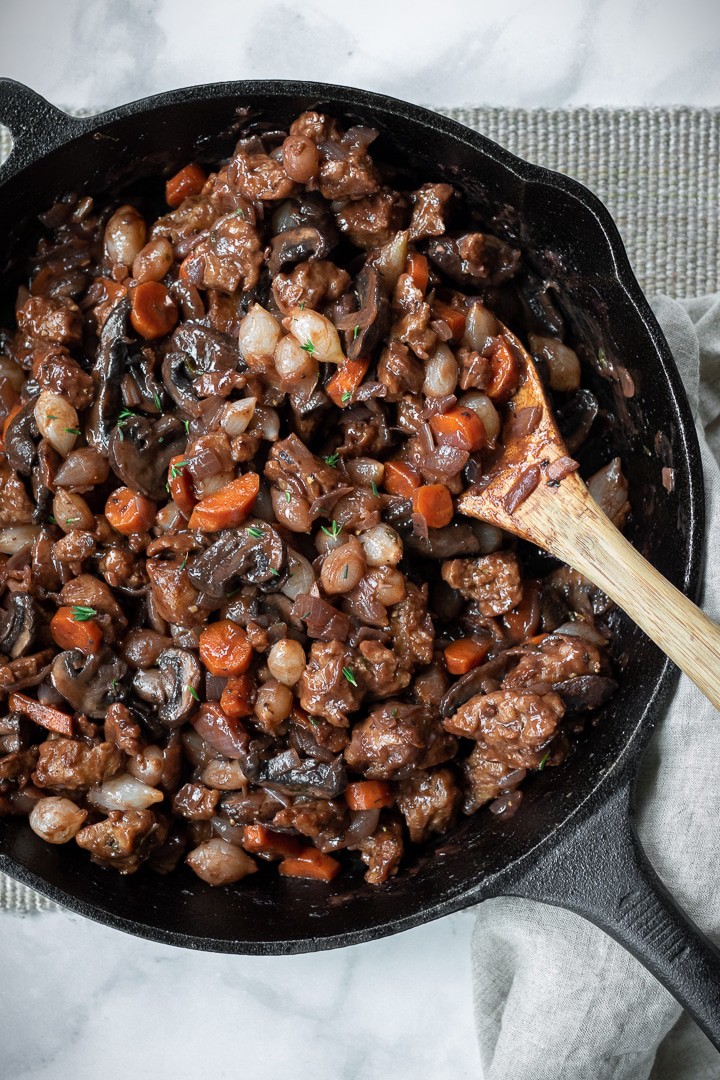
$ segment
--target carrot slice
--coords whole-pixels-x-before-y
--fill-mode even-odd
[[[385,490],[391,494],[408,498],[412,497],[413,491],[421,485],[421,477],[419,472],[407,462],[397,460],[385,462],[383,485]]]
[[[129,536],[139,533],[147,532],[155,522],[156,514],[156,506],[151,500],[127,487],[123,487],[115,490],[108,498],[105,508],[105,515],[111,526],[123,535]]]
[[[444,648],[444,653],[446,668],[452,674],[461,676],[481,664],[490,649],[491,643],[490,638],[483,642],[470,638],[464,638],[453,642]]]
[[[212,675],[228,678],[242,675],[249,668],[253,655],[253,651],[243,628],[230,620],[223,619],[204,628],[199,637],[199,646],[200,658],[207,669]]]
[[[464,313],[451,305],[439,300],[435,300],[432,305],[433,311],[438,318],[446,323],[451,332],[452,340],[460,340],[465,332],[466,321],[466,317]]]
[[[219,491],[204,498],[193,509],[189,522],[189,528],[209,532],[218,531],[241,523],[251,510],[259,492],[260,483],[258,474],[250,472],[229,483]]]
[[[295,836],[274,832],[261,824],[244,826],[242,845],[246,850],[253,853],[274,855],[284,857],[294,857],[300,855],[303,850],[303,841]]]
[[[501,404],[506,403],[513,395],[519,386],[519,369],[517,360],[508,342],[503,337],[495,338],[495,343],[491,357],[491,381],[484,391],[492,401]]]
[[[350,810],[367,810],[384,808],[391,805],[394,799],[390,785],[384,782],[368,780],[355,782],[348,785],[345,794],[346,802]]]
[[[67,737],[72,737],[74,733],[74,717],[51,706],[45,705],[18,692],[14,692],[9,695],[8,704],[10,711],[21,713],[37,724],[48,730]]]
[[[166,182],[166,201],[171,208],[176,208],[188,197],[199,195],[205,185],[207,178],[205,171],[197,164],[191,163],[182,168]]]
[[[63,650],[77,649],[88,655],[98,652],[103,642],[103,632],[97,621],[93,618],[78,620],[76,617],[77,609],[70,606],[63,606],[57,609],[50,622],[50,632],[55,643]]]
[[[178,318],[178,308],[167,289],[161,282],[147,281],[138,285],[132,290],[130,320],[137,333],[147,340],[157,339],[166,335],[174,328]]]
[[[306,847],[297,856],[285,858],[279,865],[278,870],[282,876],[295,877],[327,881],[331,881],[340,872],[341,866],[336,860],[313,847]]]
[[[482,420],[474,410],[466,407],[457,406],[445,413],[432,416],[429,421],[431,429],[440,443],[448,444],[469,452],[474,452],[487,445],[487,434]]]
[[[229,678],[227,683],[221,694],[220,705],[223,712],[232,719],[240,719],[252,715],[254,711],[252,703],[254,684],[253,680],[247,672],[237,677]]]
[[[347,359],[342,362],[328,382],[325,388],[328,395],[337,407],[344,407],[351,403],[369,367],[369,360],[362,358],[357,359]]]
[[[192,481],[192,477],[187,468],[188,461],[180,454],[171,459],[168,474],[168,482],[171,496],[183,517],[189,518],[197,502]]]
[[[426,291],[429,280],[429,266],[427,257],[417,252],[410,252],[407,258],[407,272],[411,277],[416,287],[423,293]]]
[[[452,520],[454,514],[452,499],[449,489],[444,484],[434,484],[418,487],[412,495],[413,510],[424,517],[429,528],[441,528],[449,524]]]

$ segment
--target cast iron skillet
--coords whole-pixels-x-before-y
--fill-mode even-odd
[[[14,152],[0,171],[0,254],[6,322],[20,271],[14,258],[34,237],[36,215],[64,191],[142,190],[143,178],[155,177],[190,159],[216,159],[231,152],[241,105],[283,128],[297,112],[319,105],[335,115],[377,127],[382,134],[372,151],[381,160],[412,166],[420,179],[447,179],[460,186],[494,230],[520,243],[539,272],[557,281],[579,350],[605,357],[586,377],[604,404],[620,417],[614,439],[629,479],[634,510],[633,540],[664,575],[694,598],[699,587],[704,526],[701,463],[688,403],[666,343],[632,273],[615,226],[601,203],[577,183],[520,160],[485,138],[448,119],[403,102],[359,90],[312,83],[239,82],[202,86],[159,95],[93,118],[71,119],[21,84],[0,80],[0,118],[14,133]],[[283,879],[245,881],[239,888],[210,889],[185,869],[167,878],[149,873],[123,878],[92,865],[78,848],[45,846],[23,822],[0,820],[0,869],[78,913],[134,934],[178,946],[232,953],[291,953],[344,946],[395,933],[494,896],[512,894],[564,906],[592,920],[626,946],[674,993],[716,1044],[720,1044],[720,954],[676,907],[637,845],[630,809],[638,760],[675,684],[677,671],[637,628],[619,615],[617,629],[624,672],[620,688],[594,730],[564,767],[540,772],[527,784],[521,813],[505,823],[482,811],[381,889],[342,876],[332,887]],[[638,392],[630,400],[623,397],[616,366],[628,368]],[[660,484],[663,463],[675,467],[675,491],[669,495]]]

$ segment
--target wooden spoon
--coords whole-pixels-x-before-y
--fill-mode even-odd
[[[520,366],[522,382],[512,401],[513,415],[505,424],[505,449],[483,479],[459,498],[458,507],[462,513],[496,525],[536,544],[578,571],[606,593],[702,691],[715,706],[720,709],[720,628],[644,559],[612,523],[592,497],[576,471],[567,471],[577,467],[569,456],[550,409],[535,363],[516,337],[504,326],[501,331]]]

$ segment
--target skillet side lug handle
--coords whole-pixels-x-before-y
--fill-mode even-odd
[[[518,878],[497,893],[515,895],[572,910],[601,928],[627,949],[672,993],[713,1043],[720,1050],[720,951],[680,909],[649,863],[637,839],[631,818],[632,778],[627,776],[605,803],[564,835],[526,869],[521,867]]]
[[[9,128],[13,141],[11,154],[0,168],[0,175],[2,179],[32,163],[69,138],[80,122],[56,107],[27,86],[12,79],[0,78],[0,123]]]

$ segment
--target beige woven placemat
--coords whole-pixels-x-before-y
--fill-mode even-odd
[[[640,285],[648,295],[661,292],[678,298],[719,291],[720,285],[719,218],[720,208],[720,110],[677,108],[608,110],[604,109],[533,110],[480,107],[439,111],[483,133],[523,158],[573,176],[594,191],[608,207],[618,225]],[[56,908],[51,902],[0,874],[0,908],[28,913]],[[10,144],[6,133],[0,128],[0,161],[7,155]]]

